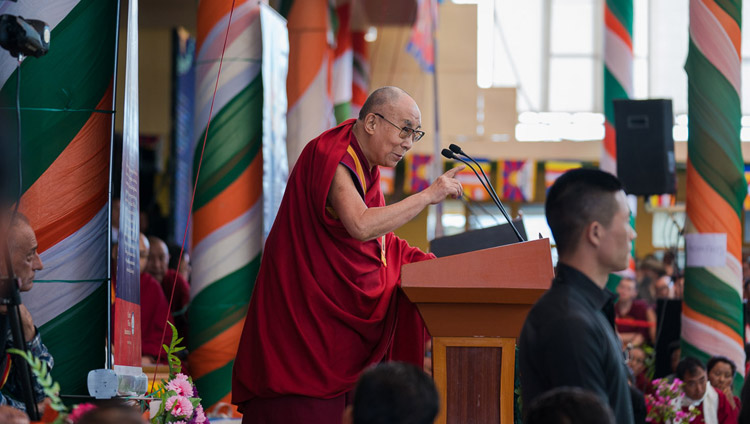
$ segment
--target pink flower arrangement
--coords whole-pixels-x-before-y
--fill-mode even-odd
[[[194,394],[193,386],[186,375],[179,372],[167,385],[167,390],[172,390],[176,392],[180,396],[192,397]]]
[[[687,424],[700,414],[699,410],[692,406],[686,412],[682,408],[682,401],[685,395],[682,389],[683,382],[676,378],[671,382],[666,379],[654,379],[652,383],[656,389],[653,394],[646,395],[646,405],[648,412],[646,421],[652,423],[660,423]]]
[[[84,404],[79,404],[73,407],[73,410],[67,415],[66,420],[72,423],[76,423],[85,413],[96,408],[96,405],[89,403],[82,403]]]

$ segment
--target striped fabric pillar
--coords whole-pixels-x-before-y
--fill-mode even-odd
[[[616,138],[614,125],[615,121],[613,100],[618,99],[627,99],[633,96],[633,0],[606,0],[604,11],[605,15],[604,50],[604,99],[605,133],[600,161],[600,169],[616,175]],[[606,287],[614,292],[621,278],[619,275],[611,274]],[[631,226],[635,229],[635,215],[637,203],[632,202]],[[632,255],[629,268],[634,270],[634,242],[631,251]]]
[[[616,175],[616,145],[614,124],[615,120],[613,103],[613,99],[624,99],[631,98],[633,94],[633,44],[632,40],[633,28],[633,0],[606,0],[605,4],[604,71],[604,97],[605,135],[599,168]]]
[[[364,31],[352,31],[352,38],[353,61],[352,78],[352,87],[351,110],[352,117],[357,117],[369,94],[370,78],[370,73],[368,49]]]
[[[52,377],[61,384],[62,394],[87,394],[86,383],[88,370],[105,367],[105,347],[108,265],[108,189],[113,100],[112,95],[114,70],[117,0],[27,0],[19,2],[0,2],[0,14],[11,14],[46,21],[52,29],[49,54],[41,58],[25,58],[21,71],[23,195],[19,210],[27,215],[36,233],[44,269],[36,273],[36,283],[31,291],[23,294],[23,302],[28,307],[45,343],[55,360]],[[17,76],[15,60],[4,49],[0,53],[0,104],[15,105]],[[2,129],[13,134],[8,140],[16,141],[16,125],[14,119],[11,126]]]
[[[685,66],[688,76],[688,123],[689,127],[687,177],[686,263],[684,301],[682,311],[682,356],[696,356],[704,361],[713,355],[724,355],[733,360],[738,367],[734,386],[738,394],[744,379],[745,356],[743,338],[741,239],[741,220],[742,204],[747,191],[743,173],[743,161],[740,144],[741,112],[740,92],[741,74],[741,1],[690,0],[690,36],[688,58]]]
[[[334,105],[334,113],[337,124],[352,117],[351,114],[351,108],[353,85],[353,59],[352,34],[350,25],[351,19],[351,4],[350,0],[344,0],[335,8],[338,24],[336,31],[336,45],[333,54],[333,62],[331,82],[332,86],[331,88]]]
[[[236,0],[226,45],[226,49],[204,153],[202,149],[233,0],[203,0],[198,7],[196,78],[196,142],[194,176],[202,159],[193,208],[193,268],[191,292],[189,348],[190,352],[190,370],[207,411],[230,402],[232,367],[259,265],[262,245],[262,204],[261,200],[263,168],[261,151],[263,92],[261,70],[260,10],[257,2]]]
[[[288,128],[287,147],[290,171],[305,145],[319,134],[335,125],[335,120],[329,86],[331,57],[332,53],[328,40],[329,4],[327,0],[296,0],[291,4],[288,17],[289,42],[290,46],[289,69],[287,84],[288,108],[287,120]]]

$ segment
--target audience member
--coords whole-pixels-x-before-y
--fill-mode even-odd
[[[169,251],[170,256],[169,267],[171,269],[177,270],[178,273],[185,281],[190,282],[190,275],[192,270],[190,253],[187,252],[187,246],[183,252],[181,246],[173,244],[169,244]],[[180,254],[182,252],[182,256],[180,261]]]
[[[8,234],[8,246],[10,250],[12,269],[20,284],[18,289],[22,292],[26,292],[32,289],[36,271],[43,269],[42,261],[37,250],[38,246],[35,233],[27,217],[18,212],[13,219]],[[9,364],[5,358],[1,363],[5,370],[0,369],[7,378],[2,388],[4,393],[0,395],[0,405],[8,405],[26,412],[26,406],[23,401],[22,378],[19,371],[20,367],[17,361],[25,361],[14,354]],[[34,324],[32,316],[24,304],[20,304],[19,311],[26,349],[37,359],[45,362],[49,370],[53,368],[54,362],[53,358],[42,341],[40,333]],[[34,399],[37,403],[40,414],[43,413],[45,393],[37,378],[32,376]],[[5,327],[1,330],[6,332],[6,349],[13,347],[13,342],[10,327]],[[5,275],[6,271],[4,261],[0,260],[0,274]],[[0,313],[5,314],[8,306],[0,306]]]
[[[634,379],[634,386],[642,392],[647,392],[649,381],[646,375],[647,368],[646,363],[647,356],[645,351],[640,347],[634,347],[629,350],[628,365],[633,373]]]
[[[615,424],[615,419],[611,408],[598,396],[594,393],[577,387],[559,387],[544,393],[531,402],[525,412],[524,424]]]
[[[150,245],[145,235],[141,232],[139,241],[140,247],[140,265],[141,325],[142,351],[142,364],[153,364],[160,355],[164,362],[167,356],[163,353],[162,344],[169,344],[172,335],[170,330],[165,332],[166,320],[168,316],[170,322],[174,322],[168,310],[168,302],[159,282],[146,272],[148,264]]]
[[[669,299],[673,298],[673,287],[672,276],[664,275],[656,280],[652,285],[652,289],[651,294],[654,301],[652,304],[652,306],[656,304],[656,299]]]
[[[175,325],[179,333],[182,337],[186,337],[188,331],[187,327],[188,323],[184,309],[186,309],[190,300],[190,288],[188,282],[179,275],[176,270],[168,268],[170,257],[169,251],[165,242],[157,237],[149,235],[148,239],[150,244],[148,262],[146,270],[155,280],[160,282],[163,291],[168,304],[171,299],[171,312],[173,316]]]
[[[740,399],[734,395],[733,388],[734,378],[736,371],[736,365],[728,358],[724,356],[714,356],[708,360],[706,367],[709,383],[718,391],[724,394],[731,408],[736,409],[740,408]]]
[[[146,424],[141,415],[138,408],[127,405],[121,402],[110,402],[98,406],[82,414],[75,424]]]
[[[644,343],[652,343],[655,339],[656,325],[656,316],[654,312],[644,300],[636,299],[637,293],[636,282],[633,275],[627,275],[622,277],[616,290],[619,298],[615,305],[615,309],[617,321],[616,327],[623,344],[624,345],[632,344],[634,346],[639,346]]]
[[[645,300],[648,304],[653,305],[655,302],[655,298],[653,292],[653,283],[666,274],[662,263],[653,256],[646,256],[640,263],[639,273],[641,274],[641,279],[638,283],[638,298]]]
[[[621,184],[613,175],[594,169],[578,169],[567,172],[557,179],[548,192],[545,208],[546,217],[557,245],[559,257],[556,276],[551,287],[533,306],[526,319],[519,340],[519,363],[523,403],[528,405],[544,392],[560,386],[574,386],[590,390],[609,403],[618,422],[622,424],[633,423],[633,411],[627,379],[628,374],[620,342],[614,330],[614,294],[605,289],[610,273],[624,270],[628,266],[632,241],[636,235],[630,224],[630,213],[626,197]]]
[[[401,362],[389,362],[378,364],[363,372],[354,389],[353,403],[346,408],[343,418],[343,424],[432,424],[439,410],[439,400],[436,388],[430,377],[421,370],[413,365]]]
[[[686,357],[677,365],[676,376],[684,382],[683,389],[685,396],[682,400],[682,407],[685,412],[691,407],[699,408],[700,414],[690,424],[697,424],[712,423],[725,424],[736,423],[740,408],[732,408],[724,393],[715,389],[708,381],[704,364],[699,360],[693,357]]]

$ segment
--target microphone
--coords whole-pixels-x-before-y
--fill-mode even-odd
[[[494,187],[491,191],[474,167],[468,162],[457,156],[454,152],[453,147],[455,146],[456,149],[461,150],[459,147],[452,144],[451,146],[451,150],[447,149],[442,149],[441,154],[446,158],[460,161],[469,167],[474,173],[484,188],[488,193],[493,201],[499,209],[515,233],[515,234],[520,242],[525,241],[513,223],[499,199],[494,192]],[[462,153],[465,156],[472,160],[482,172],[483,175],[486,176],[480,166],[472,159],[469,156]],[[487,184],[491,185],[487,178]]]

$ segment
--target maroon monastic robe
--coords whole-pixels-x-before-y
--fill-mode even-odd
[[[384,360],[404,360],[422,366],[423,357],[424,325],[415,308],[400,290],[400,269],[403,264],[433,258],[390,233],[376,240],[361,242],[351,237],[331,209],[326,210],[327,195],[338,164],[343,163],[353,169],[352,175],[356,185],[363,191],[363,198],[368,207],[385,206],[377,166],[371,172],[352,132],[354,120],[349,120],[314,139],[305,148],[292,171],[278,214],[267,240],[233,370],[232,402],[239,405],[256,398],[271,398],[287,395],[298,395],[330,400],[351,390],[361,372],[369,365]]]

